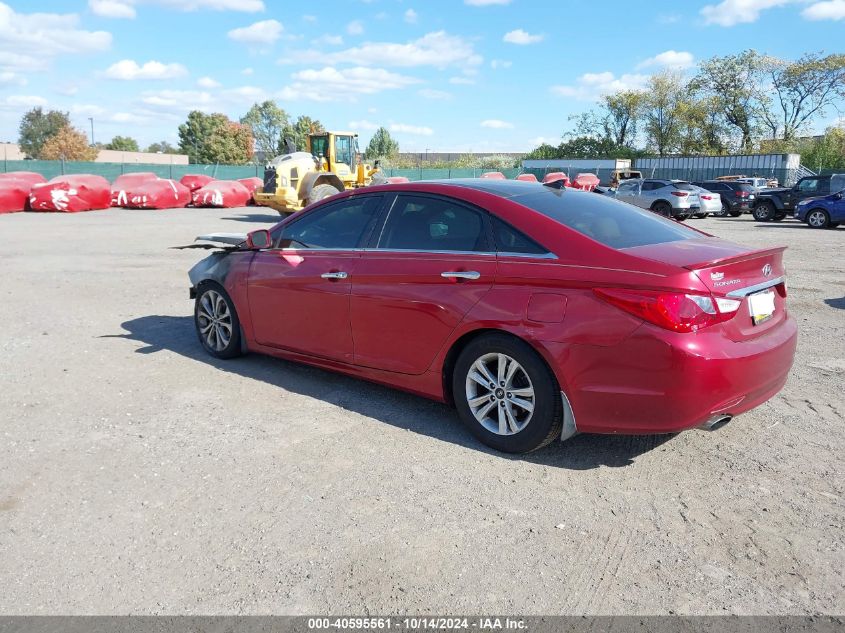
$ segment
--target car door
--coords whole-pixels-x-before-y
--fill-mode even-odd
[[[448,197],[408,193],[395,195],[386,204],[386,219],[358,263],[352,283],[351,319],[354,342],[354,359],[356,364],[382,370],[415,375],[424,373],[431,365],[438,352],[467,313],[491,287],[495,276],[497,264],[490,233],[489,218],[484,211]]]
[[[275,248],[257,252],[251,264],[248,281],[248,299],[254,336],[259,344],[350,363],[354,360],[349,305],[351,279],[361,254],[358,248],[369,236],[378,218],[378,212],[383,200],[383,195],[358,195],[324,205],[283,226]]]
[[[641,182],[637,181],[626,181],[619,184],[615,198],[632,204],[637,204],[636,199],[639,195]]]
[[[828,189],[829,185],[829,180],[818,177],[806,177],[801,179],[791,193],[791,194],[784,198],[784,207],[787,209],[794,209],[797,204],[802,200],[812,197],[824,196],[830,193]]]
[[[833,202],[830,206],[830,217],[832,222],[840,223],[845,222],[845,191],[839,191],[834,198]]]

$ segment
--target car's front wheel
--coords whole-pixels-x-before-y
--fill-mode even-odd
[[[227,293],[219,285],[207,283],[201,286],[197,294],[195,305],[195,326],[200,342],[208,353],[218,358],[227,359],[241,355],[241,340],[239,320],[233,303]]]
[[[752,214],[755,220],[761,222],[766,222],[772,220],[776,212],[774,205],[768,202],[764,202],[756,205],[753,209]]]
[[[525,453],[544,446],[560,436],[563,419],[562,401],[557,381],[541,357],[526,343],[508,335],[495,333],[484,335],[470,342],[461,352],[456,362],[452,378],[453,396],[461,419],[475,437],[485,444],[497,450],[510,453]]]
[[[813,228],[827,228],[830,224],[830,219],[826,211],[822,209],[813,209],[807,213],[806,221],[809,226]]]

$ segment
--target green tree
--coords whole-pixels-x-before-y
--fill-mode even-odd
[[[305,115],[300,115],[294,123],[287,125],[284,131],[282,140],[279,146],[279,153],[286,153],[285,143],[285,139],[291,140],[296,151],[308,151],[308,135],[325,132],[325,128],[319,120],[315,120]]]
[[[531,160],[549,160],[559,158],[561,157],[558,148],[547,143],[543,143],[524,156],[524,159]]]
[[[43,143],[39,156],[42,160],[92,161],[96,159],[99,150],[89,146],[87,136],[82,132],[68,125],[62,128]]]
[[[69,113],[52,110],[46,112],[40,107],[35,107],[24,114],[21,120],[19,128],[19,144],[22,152],[32,158],[41,158],[41,151],[44,143],[64,128],[70,126]]]
[[[106,145],[105,149],[111,150],[122,151],[136,152],[140,151],[138,143],[136,140],[130,137],[119,136],[115,136],[110,143]]]
[[[613,141],[616,146],[621,147],[633,146],[636,136],[646,94],[638,91],[624,90],[614,94],[606,95],[602,98],[601,106],[603,111],[601,118],[601,124],[605,136]]]
[[[147,147],[145,151],[149,153],[176,154],[179,153],[179,149],[173,146],[167,141],[159,141],[161,142],[156,142]]]
[[[189,156],[191,162],[207,164],[215,163],[232,164],[244,164],[250,162],[254,152],[254,141],[250,127],[233,122],[222,113],[206,114],[199,111],[191,111],[185,123],[179,126],[180,150]]]
[[[379,127],[373,135],[367,147],[365,154],[367,159],[386,158],[391,158],[396,156],[399,152],[399,144],[396,140],[392,138],[388,130],[384,127]]]
[[[675,150],[678,145],[680,134],[680,127],[681,103],[684,102],[687,90],[680,73],[667,71],[653,76],[649,79],[643,106],[643,118],[645,129],[649,144],[659,156],[663,156]]]
[[[255,103],[250,109],[245,116],[240,119],[240,123],[249,127],[255,140],[255,150],[260,153],[268,160],[272,159],[280,148],[284,132],[289,126],[289,116],[275,101],[267,100],[262,103]]]
[[[792,63],[773,57],[765,57],[762,63],[769,81],[759,91],[764,120],[774,139],[779,131],[783,140],[792,140],[817,117],[824,115],[828,109],[845,97],[845,54],[834,54],[823,56],[819,53],[808,53]]]

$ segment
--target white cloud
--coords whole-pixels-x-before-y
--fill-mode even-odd
[[[475,81],[471,78],[460,76],[454,76],[449,79],[449,83],[455,85],[474,85]]]
[[[482,6],[501,5],[505,5],[509,4],[512,0],[464,0],[465,4],[472,6]]]
[[[90,31],[79,29],[79,16],[75,14],[33,13],[28,14],[18,13],[5,3],[0,2],[0,70],[15,72],[39,71],[47,68],[52,58],[74,54],[100,52],[110,49],[112,41],[111,33],[103,31]]]
[[[204,91],[180,90],[163,90],[154,92],[145,92],[141,100],[142,103],[148,106],[162,109],[188,112],[192,110],[199,110],[207,112],[213,108],[215,101],[211,93]]]
[[[339,46],[343,44],[343,37],[339,35],[324,34],[318,38],[314,39],[313,43],[318,46],[326,45],[333,46]]]
[[[412,125],[400,123],[390,124],[390,131],[422,136],[432,136],[434,133],[433,129],[428,127]]]
[[[83,117],[100,117],[106,115],[108,111],[104,108],[98,105],[88,104],[73,104],[68,108],[71,114]]]
[[[521,45],[527,45],[539,42],[543,40],[545,36],[540,34],[531,34],[521,29],[516,29],[505,34],[503,38],[503,42]]]
[[[102,17],[122,19],[133,19],[137,16],[134,6],[129,2],[121,0],[89,0],[88,3],[89,8],[94,14]]]
[[[354,36],[363,34],[364,30],[363,23],[359,20],[354,20],[347,25],[346,29],[347,33]]]
[[[250,76],[254,74],[254,69],[250,67],[249,67],[242,69],[241,74],[242,74],[246,76]]]
[[[48,105],[48,101],[42,97],[38,96],[18,95],[11,95],[4,98],[0,98],[0,109],[29,109],[33,107],[44,107]]]
[[[0,86],[9,85],[17,85],[21,86],[26,85],[27,79],[23,76],[11,71],[0,71]]]
[[[430,66],[444,68],[453,65],[462,66],[465,74],[483,62],[483,58],[475,52],[472,43],[460,37],[448,34],[444,31],[430,32],[420,38],[403,44],[386,42],[366,42],[359,46],[328,54],[320,50],[301,51],[292,53],[277,61],[282,64],[301,63],[326,63],[336,65],[347,63],[368,66],[378,63],[383,65],[401,67]]]
[[[814,21],[829,20],[840,20],[845,19],[845,0],[826,0],[828,1],[817,2],[802,10],[802,16],[806,19]]]
[[[490,65],[492,69],[506,68],[510,68],[512,66],[512,62],[507,60],[501,60],[495,59],[491,61]]]
[[[427,99],[434,100],[447,100],[452,98],[451,93],[445,91],[433,89],[422,89],[418,91],[419,95]]]
[[[495,119],[489,119],[481,122],[480,125],[481,127],[493,129],[511,129],[515,126],[512,123],[501,120]]]
[[[325,67],[321,69],[307,69],[292,74],[293,83],[280,90],[279,98],[289,100],[331,101],[348,99],[350,95],[363,94],[374,94],[386,90],[403,88],[419,82],[418,79],[379,69],[363,67],[356,67],[345,69],[339,69],[332,67]]]
[[[636,66],[637,69],[654,67],[683,70],[688,68],[694,65],[694,57],[691,53],[683,51],[668,50],[645,60]]]
[[[105,71],[104,76],[111,79],[122,80],[159,80],[183,77],[188,74],[187,69],[182,65],[177,63],[165,64],[153,60],[140,65],[133,60],[122,60],[112,65]]]
[[[350,130],[367,131],[372,131],[376,130],[380,127],[378,124],[371,122],[367,120],[359,120],[357,121],[351,121],[348,123]]]
[[[198,79],[197,84],[198,87],[208,89],[212,89],[221,87],[220,83],[212,78],[207,76]]]
[[[699,13],[704,17],[706,24],[716,24],[727,27],[743,23],[751,23],[756,21],[762,12],[768,9],[785,5],[793,0],[724,0],[718,4],[704,6]]]
[[[550,88],[551,92],[559,96],[573,98],[581,100],[594,100],[605,94],[626,90],[638,90],[644,88],[649,78],[647,74],[624,74],[617,78],[612,72],[604,72],[600,73],[585,73],[578,78],[575,85],[555,85]]]
[[[246,27],[242,27],[233,29],[228,32],[228,38],[241,43],[250,44],[258,44],[271,45],[279,39],[284,29],[282,24],[278,20],[271,19],[262,21],[256,22]]]
[[[265,6],[263,0],[155,0],[160,4],[182,11],[189,12],[207,9],[221,11],[235,11],[251,13],[261,12],[265,10]]]
[[[304,21],[313,23],[317,21],[317,17],[313,15],[309,15],[308,14],[301,16]]]
[[[412,24],[416,23],[418,19],[418,15],[416,11],[414,11],[411,7],[404,12],[404,18],[405,22]]]

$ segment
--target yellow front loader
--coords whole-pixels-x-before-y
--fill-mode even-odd
[[[283,215],[298,211],[310,204],[347,189],[366,186],[372,183],[374,175],[378,179],[378,169],[373,169],[362,162],[358,147],[358,134],[351,132],[322,132],[309,134],[307,141],[307,151],[289,153],[275,158],[266,166],[263,191],[254,194],[256,204],[273,208]]]

